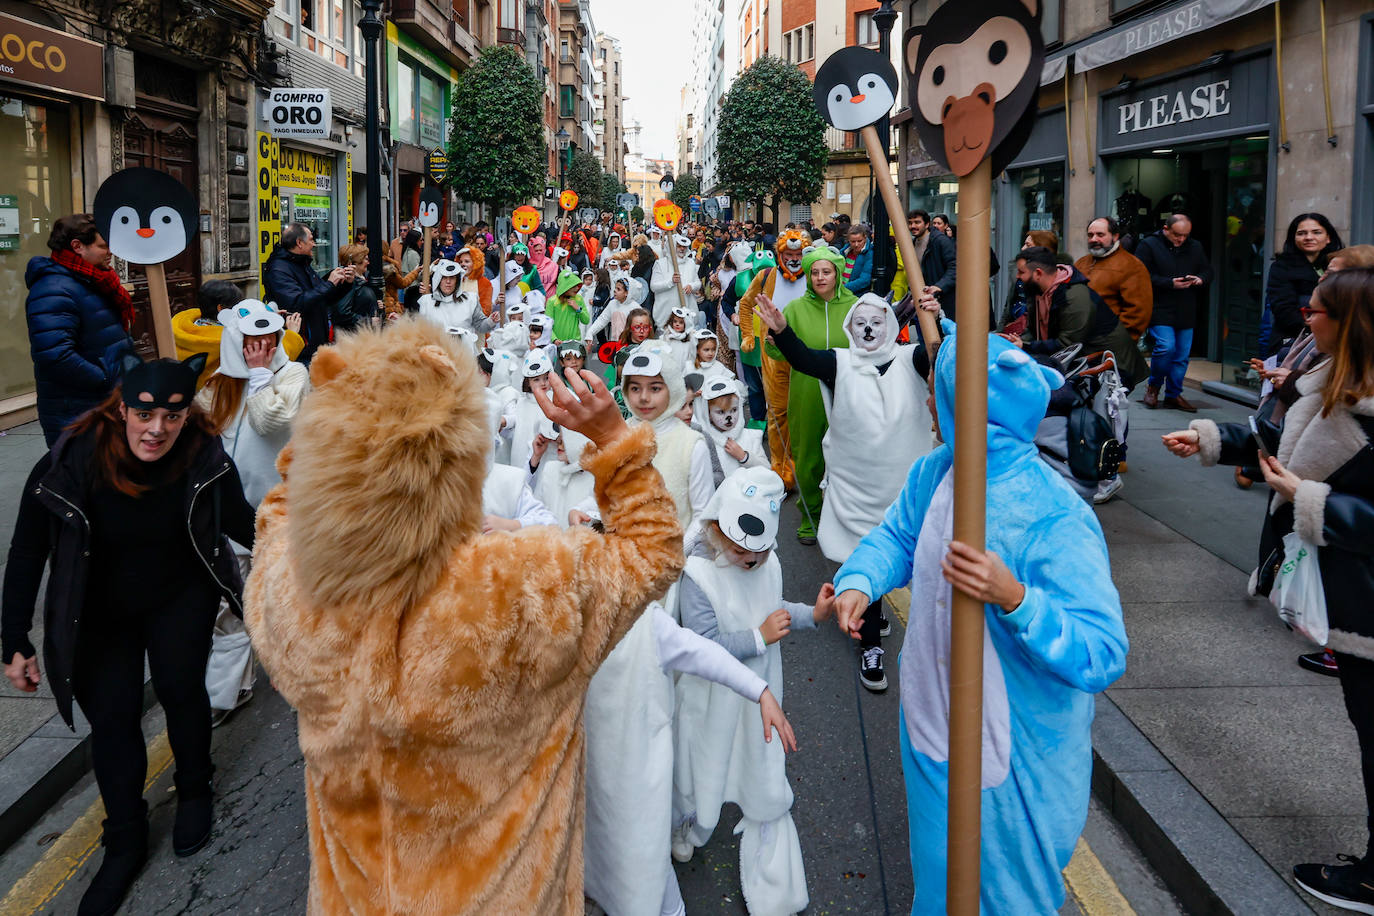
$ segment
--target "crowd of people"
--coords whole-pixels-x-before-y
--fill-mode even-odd
[[[424,232],[405,222],[385,248],[382,295],[368,285],[366,229],[321,272],[310,227],[292,222],[263,270],[263,298],[211,281],[173,322],[179,359],[142,362],[128,338],[134,310],[89,215],[74,214],[53,225],[50,256],[30,262],[28,314],[46,453],[27,477],[4,577],[3,652],[9,682],[33,692],[41,679],[30,631],[46,564],[45,671],[68,724],[76,702],[91,723],[94,770],[105,806],[104,856],[79,912],[114,913],[148,857],[141,705],[145,652],[176,760],[175,854],[194,855],[214,827],[210,728],[253,696],[254,651],[298,716],[310,815],[312,906],[322,911],[581,912],[583,892],[613,916],[685,912],[673,868],[711,840],[725,802],[741,806],[741,891],[751,913],[795,913],[809,903],[784,754],[798,745],[783,709],[782,643],[831,619],[855,641],[862,686],[885,691],[883,595],[911,583],[900,730],[918,913],[943,907],[951,596],[956,588],[985,602],[983,813],[983,908],[993,913],[1055,912],[1063,901],[1062,873],[1087,814],[1093,696],[1124,673],[1128,642],[1102,533],[1091,508],[1121,491],[1117,470],[1054,452],[1045,430],[1093,406],[1084,379],[1121,397],[1144,382],[1143,407],[1198,412],[1183,392],[1193,329],[1214,271],[1183,213],[1127,250],[1115,220],[1099,216],[1085,227],[1086,256],[1071,262],[1052,233],[1032,231],[1012,258],[1016,281],[1005,303],[990,303],[987,549],[951,540],[956,347],[922,339],[915,313],[934,312],[946,342],[958,336],[958,272],[950,218],[915,209],[907,216],[925,286],[910,290],[901,263],[890,294],[875,286],[872,227],[838,216],[820,226],[736,221],[678,226],[554,225],[497,240],[487,223]],[[1290,531],[1319,550],[1331,638],[1302,664],[1339,677],[1360,744],[1374,828],[1374,557],[1374,246],[1345,247],[1324,215],[1295,216],[1268,279],[1268,331],[1253,369],[1268,382],[1258,417],[1267,436],[1201,418],[1163,440],[1173,453],[1236,466],[1236,482],[1272,488],[1253,590],[1269,593]],[[798,504],[797,539],[840,567],[807,602],[786,600],[776,548],[783,504]],[[1342,865],[1298,865],[1302,887],[1336,905],[1374,907],[1374,849]],[[1125,454],[1124,406],[1114,435]]]

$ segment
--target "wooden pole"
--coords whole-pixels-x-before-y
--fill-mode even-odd
[[[677,287],[679,296],[680,306],[685,309],[686,305],[685,294],[681,281],[678,260],[676,256],[675,234],[675,230],[667,233],[666,243],[670,254],[670,261],[672,265],[674,274],[678,276]]]
[[[875,125],[867,125],[861,132],[874,176],[874,180],[883,199],[897,243],[902,255],[904,269],[914,303],[917,303],[926,285],[905,214],[890,176],[890,168]],[[922,337],[930,354],[932,370],[934,365],[934,356],[941,338],[938,321],[935,314],[920,309],[918,304],[916,312]]]
[[[979,599],[955,589],[953,596],[951,639],[947,867],[947,913],[951,916],[979,916],[984,619],[985,607]],[[955,426],[953,538],[981,551],[985,545],[988,310],[985,282],[959,284],[956,303],[958,319]],[[957,239],[958,265],[967,278],[985,278],[989,274],[991,171],[990,162],[984,159],[971,174],[959,179],[959,229]]]
[[[423,261],[422,274],[420,280],[421,283],[429,283],[429,273],[431,257],[431,227],[424,227],[423,240]],[[436,292],[433,288],[431,294]]]
[[[159,358],[177,359],[177,354],[171,320],[170,302],[167,288],[164,264],[143,265],[147,276],[151,311]]]

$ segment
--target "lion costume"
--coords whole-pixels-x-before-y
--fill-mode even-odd
[[[311,368],[313,385],[279,465],[284,481],[268,494],[258,514],[253,574],[246,587],[246,618],[256,649],[275,686],[298,712],[311,851],[310,914],[579,914],[583,912],[584,696],[593,674],[654,596],[663,593],[683,569],[682,534],[671,499],[651,463],[655,449],[652,427],[624,432],[603,447],[587,446],[581,462],[592,475],[606,530],[541,528],[482,535],[482,489],[491,450],[485,397],[473,357],[429,323],[404,320],[384,333],[363,332],[319,351]]]
[[[806,282],[801,270],[803,254],[812,243],[809,233],[793,228],[779,236],[775,246],[777,266],[755,274],[747,290],[739,299],[740,327],[749,331],[741,334],[741,354],[746,363],[757,357],[768,410],[767,430],[772,468],[783,480],[788,491],[795,488],[795,470],[786,444],[788,440],[787,407],[789,392],[790,366],[775,347],[767,341],[765,330],[752,308],[761,291],[781,310],[792,300],[806,291]]]

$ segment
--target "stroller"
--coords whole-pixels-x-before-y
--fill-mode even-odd
[[[1103,483],[1115,479],[1124,457],[1128,423],[1128,391],[1123,384],[1112,351],[1080,355],[1081,345],[1075,344],[1040,360],[1062,372],[1065,384],[1052,394],[1047,413],[1037,429],[1035,442],[1044,461],[1064,477],[1081,497],[1091,502]]]

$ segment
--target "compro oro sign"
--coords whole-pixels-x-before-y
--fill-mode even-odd
[[[330,91],[326,89],[273,88],[263,106],[263,117],[269,134],[278,137],[315,138],[320,139],[329,137],[331,118]]]
[[[103,46],[95,42],[0,13],[0,79],[35,87],[57,91],[99,100],[104,98]]]

